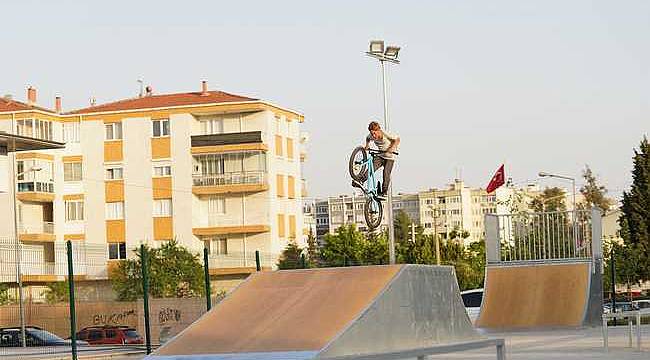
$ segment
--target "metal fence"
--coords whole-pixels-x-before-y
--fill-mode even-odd
[[[589,259],[593,257],[592,242],[596,237],[593,230],[600,227],[600,213],[595,210],[586,210],[494,215],[486,215],[485,221],[486,231],[486,243],[489,263],[501,263],[531,261],[547,261],[577,259]]]
[[[111,355],[136,352],[146,353],[180,332],[201,316],[225,295],[225,290],[233,288],[251,272],[274,269],[278,260],[278,254],[251,251],[245,253],[209,254],[207,249],[196,258],[203,268],[201,293],[188,297],[175,298],[154,297],[155,277],[147,254],[140,263],[139,277],[132,286],[141,289],[136,299],[120,301],[111,280],[112,272],[123,262],[109,259],[106,244],[87,244],[83,241],[18,243],[14,238],[0,238],[0,341],[0,359],[43,358],[55,355],[76,357],[82,354]],[[129,249],[129,259],[142,259],[133,249]],[[138,338],[128,337],[127,333],[138,333]],[[216,280],[221,274],[223,282]],[[147,253],[140,247],[140,254]]]

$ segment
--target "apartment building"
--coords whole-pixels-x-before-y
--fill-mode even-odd
[[[355,194],[353,195],[342,195],[334,197],[329,197],[325,199],[318,199],[314,201],[317,240],[322,243],[323,238],[325,234],[335,232],[340,226],[351,224],[356,224],[357,228],[362,231],[367,231],[367,226],[363,211],[366,200],[364,195]],[[416,223],[419,223],[419,200],[417,194],[401,194],[393,195],[393,212],[405,211],[411,220]],[[381,227],[382,230],[386,229],[388,219],[384,216]]]
[[[150,90],[141,96],[62,113],[60,97],[56,99],[54,111],[38,106],[36,89],[29,87],[26,103],[4,98],[0,99],[0,131],[37,138],[65,142],[65,149],[20,153],[16,155],[19,238],[27,246],[41,250],[43,261],[53,266],[43,268],[33,279],[48,281],[59,279],[57,271],[64,259],[56,258],[54,248],[71,239],[78,248],[92,246],[103,250],[92,262],[104,262],[91,276],[106,278],[108,269],[117,261],[132,256],[131,250],[143,242],[155,246],[172,238],[196,253],[207,247],[211,255],[210,272],[217,275],[244,274],[254,270],[254,251],[259,250],[263,255],[263,267],[272,267],[289,241],[303,242],[302,195],[305,191],[301,173],[301,162],[305,157],[300,127],[305,118],[298,112],[261,100],[208,89],[205,81],[196,92],[154,95]],[[10,214],[12,198],[7,194],[0,194],[0,208]],[[13,234],[12,222],[0,222],[0,235]]]

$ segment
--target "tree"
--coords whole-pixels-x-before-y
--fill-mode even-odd
[[[69,294],[69,290],[68,283],[64,281],[60,281],[62,282],[57,282],[47,283],[47,289],[41,294],[45,295],[46,301],[47,303],[52,304],[63,302],[69,302],[70,297]]]
[[[536,212],[559,212],[566,211],[565,198],[565,192],[563,189],[556,187],[547,187],[536,197],[531,201],[531,208]]]
[[[320,257],[322,261],[322,265],[327,267],[334,266],[378,265],[388,263],[388,248],[385,234],[376,235],[371,233],[367,237],[357,229],[355,224],[350,224],[339,227],[334,234],[327,234],[324,239],[324,243],[320,251]]]
[[[311,229],[310,230],[307,240],[307,247],[306,251],[307,253],[307,266],[310,268],[316,268],[320,266],[321,259],[320,258],[320,251],[318,243]]]
[[[198,254],[193,254],[172,239],[158,248],[144,247],[144,252],[147,256],[149,273],[149,291],[151,296],[160,298],[187,297],[196,297],[204,295],[204,281],[203,266]],[[121,261],[115,270],[111,272],[110,277],[113,289],[120,301],[132,301],[142,297],[142,254],[139,247],[132,251],[136,254],[136,258]]]
[[[283,251],[281,255],[277,265],[280,270],[291,269],[296,269],[303,268],[302,258],[303,250],[296,244],[292,242],[289,242]]]
[[[645,136],[640,144],[639,149],[635,149],[633,158],[632,183],[631,188],[627,191],[623,191],[623,196],[621,210],[622,213],[619,222],[621,229],[621,235],[626,246],[631,248],[639,252],[638,273],[638,279],[632,280],[650,280],[650,144]]]
[[[612,201],[606,197],[607,190],[605,186],[598,184],[596,177],[588,165],[585,165],[585,169],[583,171],[583,177],[585,184],[580,188],[580,192],[584,197],[586,205],[589,208],[593,206],[596,206],[606,212],[611,207]]]
[[[410,218],[407,213],[402,210],[398,210],[395,214],[394,220],[393,222],[394,226],[395,242],[397,243],[406,241],[410,241],[411,237],[410,233],[411,231],[411,225],[413,221]]]
[[[9,304],[11,302],[9,294],[9,285],[5,283],[0,283],[0,306]]]

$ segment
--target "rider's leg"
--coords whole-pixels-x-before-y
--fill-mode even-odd
[[[385,195],[389,194],[388,193],[389,188],[390,184],[392,171],[394,163],[394,160],[389,160],[385,159],[384,161],[383,172],[383,176],[382,193]]]
[[[377,170],[385,164],[385,159],[382,158],[378,156],[375,156],[373,159],[373,167],[376,174],[377,172]],[[379,193],[383,190],[381,188],[377,188],[377,192]]]

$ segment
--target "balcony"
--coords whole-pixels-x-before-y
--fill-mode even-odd
[[[54,222],[37,222],[33,223],[21,224],[19,226],[19,239],[24,242],[54,242],[56,238],[54,231]]]
[[[261,131],[252,131],[250,132],[243,132],[219,134],[199,135],[191,136],[191,147],[218,146],[239,144],[262,143],[262,135]]]
[[[55,197],[54,190],[54,183],[49,181],[19,181],[17,188],[17,199],[21,201],[40,202],[53,202]]]
[[[265,233],[270,232],[270,226],[262,224],[252,224],[248,225],[236,225],[214,226],[205,226],[195,227],[192,229],[193,235],[200,237],[207,236],[225,235],[236,234],[248,234]]]
[[[243,171],[239,172],[234,172],[219,174],[199,174],[193,175],[193,193],[197,195],[218,194],[252,192],[259,192],[268,190],[268,186],[267,175],[265,171]]]

